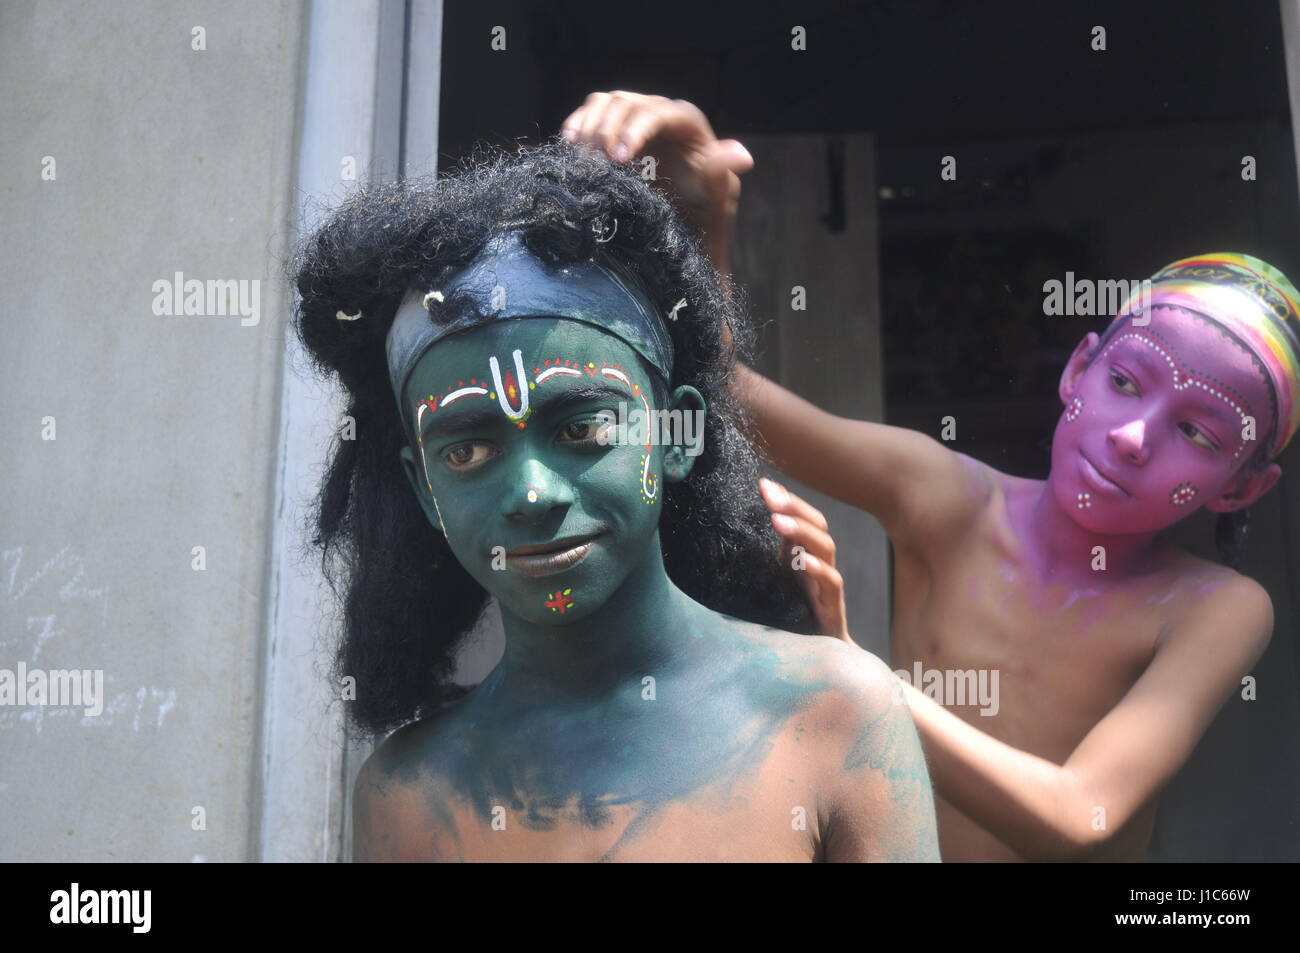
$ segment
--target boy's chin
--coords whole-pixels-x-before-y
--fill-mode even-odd
[[[591,604],[589,600],[583,600],[581,605],[577,604],[576,592],[571,594],[575,599],[574,603],[564,604],[562,612],[557,601],[565,593],[560,589],[547,594],[546,599],[540,602],[517,600],[513,603],[502,603],[503,607],[509,610],[518,618],[529,624],[547,626],[563,626],[581,622],[600,608]],[[556,603],[554,607],[546,603]]]
[[[1077,525],[1092,532],[1111,534],[1130,532],[1126,527],[1131,526],[1131,520],[1128,515],[1117,511],[1113,503],[1105,499],[1100,499],[1086,487],[1064,487],[1057,485],[1054,489],[1054,498],[1059,508]]]
[[[1080,527],[1095,533],[1116,536],[1149,535],[1163,531],[1186,518],[1191,513],[1179,514],[1166,519],[1153,519],[1150,513],[1141,511],[1134,501],[1127,501],[1128,505],[1119,504],[1104,498],[1098,499],[1095,494],[1080,505],[1077,492],[1066,493],[1058,490],[1055,497],[1062,510]]]

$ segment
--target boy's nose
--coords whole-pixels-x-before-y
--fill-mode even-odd
[[[1148,448],[1145,442],[1145,428],[1143,420],[1139,419],[1112,430],[1109,435],[1110,442],[1123,457],[1131,462],[1138,464],[1144,464],[1148,457]]]
[[[509,519],[525,521],[540,520],[558,506],[567,506],[573,503],[572,491],[568,481],[535,458],[526,458],[510,477],[511,482],[503,494],[503,512]]]

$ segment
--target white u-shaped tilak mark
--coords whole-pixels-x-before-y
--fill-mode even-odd
[[[522,418],[527,414],[529,406],[527,382],[521,356],[521,351],[517,349],[512,353],[520,395],[520,409],[516,412],[510,406],[505,393],[498,362],[495,356],[490,356],[490,368],[499,403],[506,415],[511,419],[516,421]]]

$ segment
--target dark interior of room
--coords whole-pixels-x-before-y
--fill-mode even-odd
[[[886,422],[916,427],[958,407],[965,421],[955,447],[1010,473],[1041,478],[1047,474],[1060,371],[1080,337],[1105,325],[1104,317],[1044,317],[1042,282],[1066,274],[1142,279],[1167,262],[1199,252],[1232,249],[1263,257],[1294,277],[1299,275],[1297,173],[1278,7],[1274,2],[1105,2],[1065,9],[1049,4],[885,0],[868,4],[814,0],[797,5],[573,2],[538,4],[487,1],[446,4],[444,36],[484,35],[481,45],[444,44],[439,163],[446,170],[478,142],[535,141],[552,133],[589,92],[621,88],[687,99],[703,109],[719,136],[870,132],[876,136]],[[1255,509],[1255,531],[1240,570],[1267,586],[1278,620],[1266,661],[1290,670],[1284,699],[1292,724],[1289,738],[1261,738],[1240,715],[1224,711],[1165,799],[1151,859],[1282,859],[1297,839],[1296,791],[1300,791],[1295,732],[1300,561],[1300,479],[1288,469],[1300,463],[1292,447],[1280,487]],[[1179,524],[1172,538],[1205,558],[1215,558],[1209,514]],[[508,24],[508,52],[492,52],[486,38],[494,24]],[[805,25],[813,56],[790,50],[790,26]],[[1248,798],[1224,787],[1269,766]],[[937,170],[944,154],[958,157],[958,180],[941,182]],[[1093,51],[1088,39],[1095,24],[1106,27],[1107,50]],[[1257,180],[1242,181],[1242,156],[1256,157]],[[833,194],[827,195],[827,228],[837,227]]]

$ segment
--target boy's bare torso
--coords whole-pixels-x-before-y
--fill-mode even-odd
[[[1124,697],[1151,660],[1164,633],[1174,626],[1198,593],[1234,574],[1166,545],[1140,575],[1123,579],[1101,570],[1059,581],[1041,578],[1021,542],[1038,481],[1018,479],[977,464],[988,492],[972,494],[972,509],[958,530],[919,554],[895,548],[895,609],[892,642],[892,667],[912,672],[916,660],[926,669],[998,671],[998,713],[981,716],[978,702],[955,707],[950,699],[939,699],[954,715],[1011,746],[1062,765],[1088,733]],[[1012,849],[936,795],[941,850],[944,861],[1020,860]],[[1141,860],[1149,843],[1156,806],[1154,797],[1093,859]]]
[[[793,636],[735,621],[737,640],[723,639],[709,666],[690,665],[681,676],[661,671],[650,701],[640,678],[630,681],[628,691],[584,704],[519,709],[491,689],[491,680],[453,710],[397,731],[358,782],[357,859],[433,861],[807,861],[827,859],[890,859],[888,844],[872,824],[897,825],[900,814],[926,819],[933,844],[932,797],[918,743],[912,763],[893,760],[879,772],[882,751],[851,726],[860,706],[825,664],[827,651],[852,659],[859,653],[829,639]],[[874,690],[880,723],[892,734],[900,713],[915,740],[907,710],[890,704],[888,672],[876,661],[881,676]],[[851,803],[837,806],[835,788],[848,777],[859,782]],[[841,825],[832,844],[831,821]]]
[[[770,749],[742,774],[728,774],[683,795],[649,807],[638,794],[650,781],[645,772],[673,772],[672,760],[657,765],[631,764],[609,775],[615,789],[627,795],[604,800],[587,810],[571,802],[530,818],[525,800],[502,795],[486,814],[464,799],[435,769],[424,775],[417,788],[422,797],[408,792],[403,826],[411,835],[399,843],[380,843],[368,859],[423,861],[653,862],[664,861],[809,861],[818,859],[816,791],[806,772],[804,717],[798,716],[766,742]],[[472,749],[486,779],[510,770],[491,750],[477,745]],[[434,766],[443,759],[439,743],[425,738],[412,743],[422,747],[418,760]],[[811,808],[812,823],[801,830],[793,828],[791,810],[799,804]],[[537,737],[539,759],[558,756],[547,749],[545,737]],[[578,746],[599,747],[602,740],[581,739]]]

